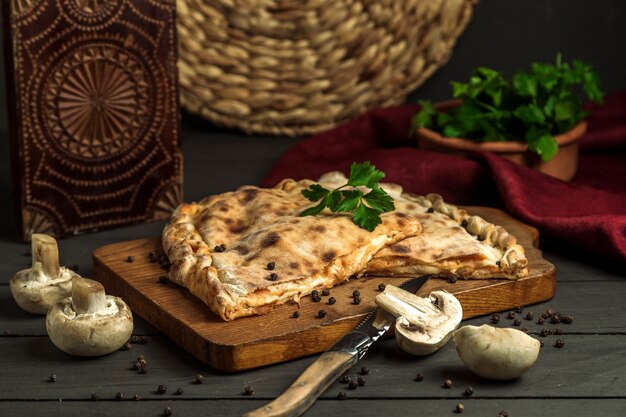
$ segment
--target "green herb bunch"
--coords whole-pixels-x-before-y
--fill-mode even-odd
[[[460,137],[481,142],[526,140],[530,150],[538,154],[544,162],[549,160],[558,152],[558,145],[553,136],[569,130],[585,117],[581,99],[574,89],[580,87],[591,101],[602,103],[603,97],[598,75],[589,64],[576,60],[570,64],[562,62],[559,54],[555,64],[532,63],[530,72],[517,72],[510,81],[500,72],[484,67],[477,68],[468,83],[452,82],[453,96],[462,100],[462,104],[446,113],[438,112],[429,101],[421,101],[422,109],[413,117],[413,128],[427,127],[439,132],[445,137]]]
[[[349,177],[347,183],[331,191],[319,184],[312,184],[306,189],[302,190],[302,194],[309,200],[314,202],[321,201],[316,205],[309,208],[300,213],[301,216],[315,215],[328,208],[333,212],[347,212],[352,213],[353,222],[359,226],[371,232],[382,222],[381,214],[395,209],[394,200],[380,187],[379,182],[385,177],[385,173],[375,168],[368,160],[362,163],[354,162],[351,166]],[[356,187],[365,187],[371,189],[366,193]]]

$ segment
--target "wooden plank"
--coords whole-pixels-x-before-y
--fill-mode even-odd
[[[332,289],[332,295],[338,300],[335,305],[313,302],[306,296],[300,303],[300,319],[292,319],[291,314],[297,308],[292,304],[280,306],[267,315],[224,322],[185,289],[172,285],[166,286],[158,283],[158,277],[164,273],[157,264],[148,262],[148,252],[160,252],[160,238],[152,238],[120,243],[97,249],[94,253],[94,274],[111,293],[122,296],[136,313],[144,318],[202,361],[218,369],[230,371],[238,371],[301,357],[327,349],[341,336],[355,327],[362,317],[375,307],[374,299],[380,281],[398,285],[406,279],[370,277],[353,280]],[[518,241],[525,247],[529,261],[529,276],[519,280],[462,280],[452,283],[445,279],[432,279],[422,288],[421,295],[441,288],[456,294],[463,306],[465,319],[519,305],[531,304],[549,299],[554,295],[556,283],[554,266],[543,259],[539,250],[534,247],[538,235],[536,230],[495,209],[470,206],[468,210],[494,223],[503,225],[518,237]],[[361,292],[363,301],[359,306],[351,303],[351,294],[356,288]],[[328,314],[322,319],[316,318],[320,308]],[[129,255],[135,256],[135,262],[125,262]]]
[[[626,331],[626,305],[623,301],[623,294],[626,294],[626,280],[617,281],[595,282],[559,282],[556,296],[552,300],[527,307],[522,315],[518,314],[521,320],[529,310],[534,314],[534,319],[529,322],[522,319],[522,325],[532,331],[539,333],[543,327],[550,328],[558,327],[567,333],[588,334],[608,334]],[[26,313],[18,307],[12,299],[8,286],[0,286],[0,335],[5,331],[9,331],[13,336],[26,335],[46,335],[44,320],[40,317]],[[536,320],[539,314],[549,308],[575,317],[573,325],[552,325],[549,321],[542,326],[536,325]],[[135,333],[145,335],[153,335],[161,333],[135,313]],[[468,321],[468,323],[490,323],[490,314],[481,318]],[[505,315],[510,310],[505,310],[500,325],[511,325],[512,320],[506,320]],[[559,271],[559,281],[561,276]]]
[[[383,415],[433,417],[455,415],[454,410],[458,403],[464,404],[465,409],[464,416],[490,416],[497,417],[501,410],[506,410],[511,417],[518,416],[621,416],[626,408],[626,400],[621,398],[608,400],[594,399],[536,399],[529,401],[514,399],[476,399],[458,398],[446,400],[388,400],[384,399],[358,400],[319,400],[305,413],[306,417],[350,416],[371,417],[379,417]],[[74,416],[87,415],[97,417],[141,417],[162,415],[163,409],[168,405],[172,410],[174,416],[238,416],[245,412],[264,405],[263,401],[252,398],[240,401],[218,400],[184,401],[124,401],[116,404],[110,401],[88,402],[65,401],[37,402],[15,402],[3,403],[3,411],[8,416],[48,417],[57,415],[62,416]]]
[[[104,398],[112,398],[115,392],[137,393],[146,399],[179,399],[173,392],[178,387],[185,389],[184,399],[201,399],[220,398],[241,399],[244,388],[249,383],[255,390],[255,398],[270,399],[277,396],[291,384],[316,357],[309,357],[262,369],[256,369],[243,373],[227,374],[211,369],[171,343],[166,337],[150,337],[147,345],[135,345],[131,351],[114,353],[101,358],[82,358],[72,357],[60,351],[45,337],[0,337],[0,368],[3,376],[0,380],[1,397],[6,400],[51,400],[60,398],[78,400],[88,399],[92,392],[97,392]],[[355,376],[362,365],[370,369],[366,385],[348,393],[353,398],[460,398],[467,384],[473,386],[475,393],[472,398],[514,397],[541,398],[580,397],[624,397],[626,390],[626,360],[626,335],[568,335],[559,337],[565,340],[565,346],[559,349],[552,346],[557,336],[546,337],[537,364],[518,380],[507,382],[490,382],[471,374],[460,361],[452,342],[440,351],[428,357],[413,357],[401,351],[393,339],[375,343],[362,361],[349,374]],[[148,374],[140,374],[132,370],[131,363],[141,352],[148,363]],[[333,398],[347,386],[337,382],[324,394],[324,398]],[[155,392],[158,384],[168,384],[169,392],[161,396]],[[193,383],[197,373],[205,375],[205,383],[200,385]],[[454,382],[451,389],[442,389],[442,382],[448,378]],[[423,382],[413,381],[417,371],[424,374]],[[54,373],[58,376],[57,383],[47,382],[48,376]]]

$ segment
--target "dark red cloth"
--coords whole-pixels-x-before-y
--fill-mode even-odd
[[[607,97],[603,106],[589,106],[588,131],[582,140],[578,174],[570,183],[557,180],[492,154],[482,154],[466,159],[418,149],[414,137],[407,136],[411,117],[418,108],[415,104],[371,111],[337,128],[301,141],[286,152],[279,160],[263,182],[263,186],[272,186],[283,178],[316,178],[329,170],[340,170],[347,173],[352,162],[369,161],[387,174],[385,181],[399,183],[408,191],[420,194],[439,193],[448,201],[458,204],[491,205],[503,207],[515,216],[562,240],[612,258],[626,261],[626,90]]]

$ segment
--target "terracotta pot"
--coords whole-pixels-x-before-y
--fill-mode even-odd
[[[528,151],[528,145],[524,142],[476,142],[471,140],[459,138],[447,138],[432,130],[425,128],[417,129],[418,146],[422,149],[437,151],[462,156],[466,156],[475,152],[486,151],[498,154],[516,163],[527,166],[567,182],[573,178],[577,170],[579,141],[586,131],[587,127],[586,121],[582,121],[567,132],[554,136],[560,148],[556,155],[548,162],[542,162],[540,157],[535,153]],[[461,104],[459,100],[452,100],[435,104],[435,108],[440,111],[446,111]]]

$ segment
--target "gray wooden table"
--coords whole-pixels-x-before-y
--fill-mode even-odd
[[[558,295],[547,303],[525,307],[525,312],[532,311],[536,317],[548,308],[575,316],[572,325],[537,324],[523,319],[523,325],[536,335],[544,328],[561,328],[564,335],[541,338],[545,343],[536,366],[519,380],[500,383],[481,380],[465,369],[451,343],[430,357],[411,357],[401,351],[392,339],[376,343],[352,374],[365,365],[370,371],[364,386],[352,391],[338,381],[308,411],[307,416],[454,416],[455,405],[462,402],[467,416],[498,416],[501,410],[507,410],[509,416],[626,416],[626,276],[620,266],[555,243],[543,245],[546,258],[556,265],[558,273]],[[258,407],[280,394],[316,357],[312,357],[238,374],[224,374],[211,369],[171,342],[157,330],[137,317],[135,334],[147,336],[147,344],[133,344],[131,351],[119,351],[101,358],[75,358],[60,352],[47,338],[43,318],[25,313],[13,302],[7,283],[14,272],[29,266],[28,245],[16,241],[14,219],[8,204],[4,204],[0,224],[0,409],[1,416],[160,416],[168,405],[176,416],[233,416]],[[184,141],[186,187],[186,200],[192,200],[260,180],[275,160],[295,140],[280,138],[246,137],[230,132],[203,133],[192,121],[186,130]],[[158,223],[124,228],[60,240],[60,252],[63,265],[77,264],[85,277],[91,275],[91,252],[99,246],[129,239],[158,235],[164,224]],[[0,154],[0,197],[5,203],[11,200],[6,154]],[[132,362],[142,353],[148,362],[148,374],[140,374],[132,370]],[[467,321],[470,325],[487,323],[489,316]],[[194,384],[196,374],[204,374],[205,381],[203,385]],[[470,398],[463,395],[467,386],[472,386],[475,392]],[[167,384],[167,393],[157,394],[158,384]],[[442,387],[444,379],[452,379],[453,385],[449,390]],[[557,339],[563,339],[566,345],[560,349],[553,346]],[[243,395],[247,384],[254,389],[254,395]],[[347,392],[347,400],[337,400],[339,391]],[[511,321],[503,318],[498,326],[511,326]],[[414,381],[418,372],[424,375],[423,382]],[[48,382],[51,373],[57,375],[57,382]],[[114,399],[119,391],[125,398],[121,401]],[[99,401],[91,401],[92,394],[99,395]],[[183,395],[174,394],[180,386]],[[131,399],[136,393],[140,400]]]

